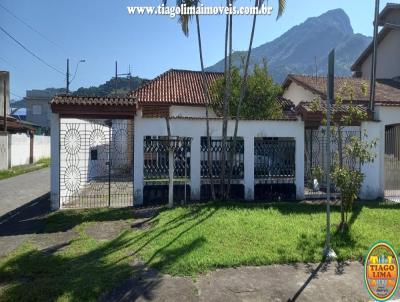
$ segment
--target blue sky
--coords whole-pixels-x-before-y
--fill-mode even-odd
[[[81,64],[76,78],[71,85],[72,91],[82,86],[86,87],[104,82],[114,75],[114,61],[118,60],[121,72],[126,72],[130,63],[133,74],[147,78],[152,78],[170,68],[177,68],[199,70],[199,62],[194,24],[191,24],[189,38],[184,36],[176,19],[165,16],[149,16],[127,15],[126,5],[159,5],[159,0],[2,0],[0,3],[52,41],[51,43],[22,24],[0,8],[0,25],[31,50],[59,70],[65,71],[66,59],[70,58],[72,72],[78,59],[85,59],[87,63]],[[331,9],[343,8],[349,16],[355,32],[371,36],[374,5],[375,0],[309,0],[305,1],[287,0],[287,9],[283,17],[276,22],[276,12],[271,16],[265,16],[258,18],[254,45],[258,46],[279,36],[292,27],[304,21],[309,17],[317,16]],[[11,70],[11,90],[15,99],[25,95],[25,90],[65,86],[65,77],[42,64],[0,31],[0,70]],[[213,64],[222,58],[224,46],[224,17],[220,16],[201,17],[205,65]],[[251,16],[236,16],[234,20],[234,50],[244,50],[248,43],[251,20]],[[223,5],[226,0],[203,0],[204,4]],[[238,0],[236,5],[252,5],[254,1],[246,0]],[[269,0],[270,5],[275,8],[277,1]],[[381,1],[381,8],[388,2],[396,1]],[[172,5],[176,1],[168,1]]]

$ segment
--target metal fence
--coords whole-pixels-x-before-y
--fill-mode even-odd
[[[244,143],[243,138],[237,138],[236,146],[235,150],[235,154],[232,154],[234,146],[233,143],[234,143],[232,138],[227,138],[226,173],[227,176],[230,168],[231,158],[233,163],[232,174],[232,180],[244,179]],[[222,164],[221,158],[222,154],[222,139],[211,138],[211,145],[212,177],[218,179],[219,179],[221,174]],[[207,137],[201,137],[201,179],[209,179],[209,174],[208,151]]]
[[[291,138],[255,138],[254,147],[255,162],[254,163],[254,175],[256,180],[261,180],[267,183],[295,183],[295,140]]]
[[[385,130],[385,157],[384,162],[385,176],[384,174],[385,180],[384,186],[385,188],[385,197],[392,200],[400,201],[400,125],[395,125],[391,126],[387,126]]]
[[[174,160],[173,164],[174,172],[174,179],[183,181],[190,178],[190,156],[191,138],[172,137],[169,141],[167,137],[144,137],[144,180],[163,181],[167,182],[169,178],[169,152],[172,151]]]
[[[326,182],[327,176],[325,172],[326,168],[327,157],[326,146],[327,142],[326,137],[326,130],[322,128],[318,129],[305,129],[305,198],[324,198],[326,195],[326,191],[327,187]],[[334,131],[331,135],[331,153],[335,161],[341,161],[343,166],[353,169],[360,169],[360,165],[359,162],[347,156],[344,151],[345,146],[350,143],[352,137],[361,137],[361,132],[359,129],[355,130],[345,130],[339,131]],[[338,197],[338,191],[333,182],[331,187],[332,197]]]
[[[265,201],[266,200],[272,200],[276,201],[281,199],[288,200],[296,199],[295,170],[296,172],[295,161],[295,139],[291,138],[255,138],[254,145],[254,175],[255,179],[254,194],[255,200]]]

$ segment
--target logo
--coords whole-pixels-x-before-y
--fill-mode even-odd
[[[397,254],[393,248],[386,242],[376,242],[370,249],[365,260],[364,269],[364,277],[366,286],[372,298],[378,301],[387,301],[395,294],[399,280],[399,266]]]

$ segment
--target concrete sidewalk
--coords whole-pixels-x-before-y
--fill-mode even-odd
[[[331,262],[333,263],[309,264],[277,265],[254,267],[245,267],[217,270],[208,274],[197,277],[194,282],[191,278],[175,277],[160,274],[137,263],[137,273],[113,291],[103,296],[101,301],[205,301],[231,302],[248,301],[263,301],[286,302],[292,301],[345,302],[355,302],[372,301],[364,285],[363,278],[363,265],[358,262],[349,262],[343,263]],[[400,298],[398,291],[393,301]]]
[[[0,222],[11,212],[40,197],[46,194],[50,191],[50,168],[45,168],[43,169],[20,175],[0,181]]]

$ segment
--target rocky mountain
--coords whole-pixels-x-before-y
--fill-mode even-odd
[[[367,46],[370,42],[372,38],[359,34],[355,34],[351,25],[350,20],[346,13],[341,9],[336,9],[327,12],[319,17],[313,17],[308,19],[303,23],[294,27],[276,39],[252,49],[251,64],[259,64],[266,60],[270,73],[277,82],[282,82],[289,73],[306,74],[315,75],[317,65],[318,75],[325,75],[327,72],[327,58],[328,54],[332,48],[336,48],[336,75],[341,76],[346,76],[351,75],[350,67],[356,59]],[[246,52],[242,51],[238,51],[233,53],[232,58],[235,66],[239,67],[243,65],[243,59]],[[223,71],[224,65],[224,59],[206,69],[210,71]]]

